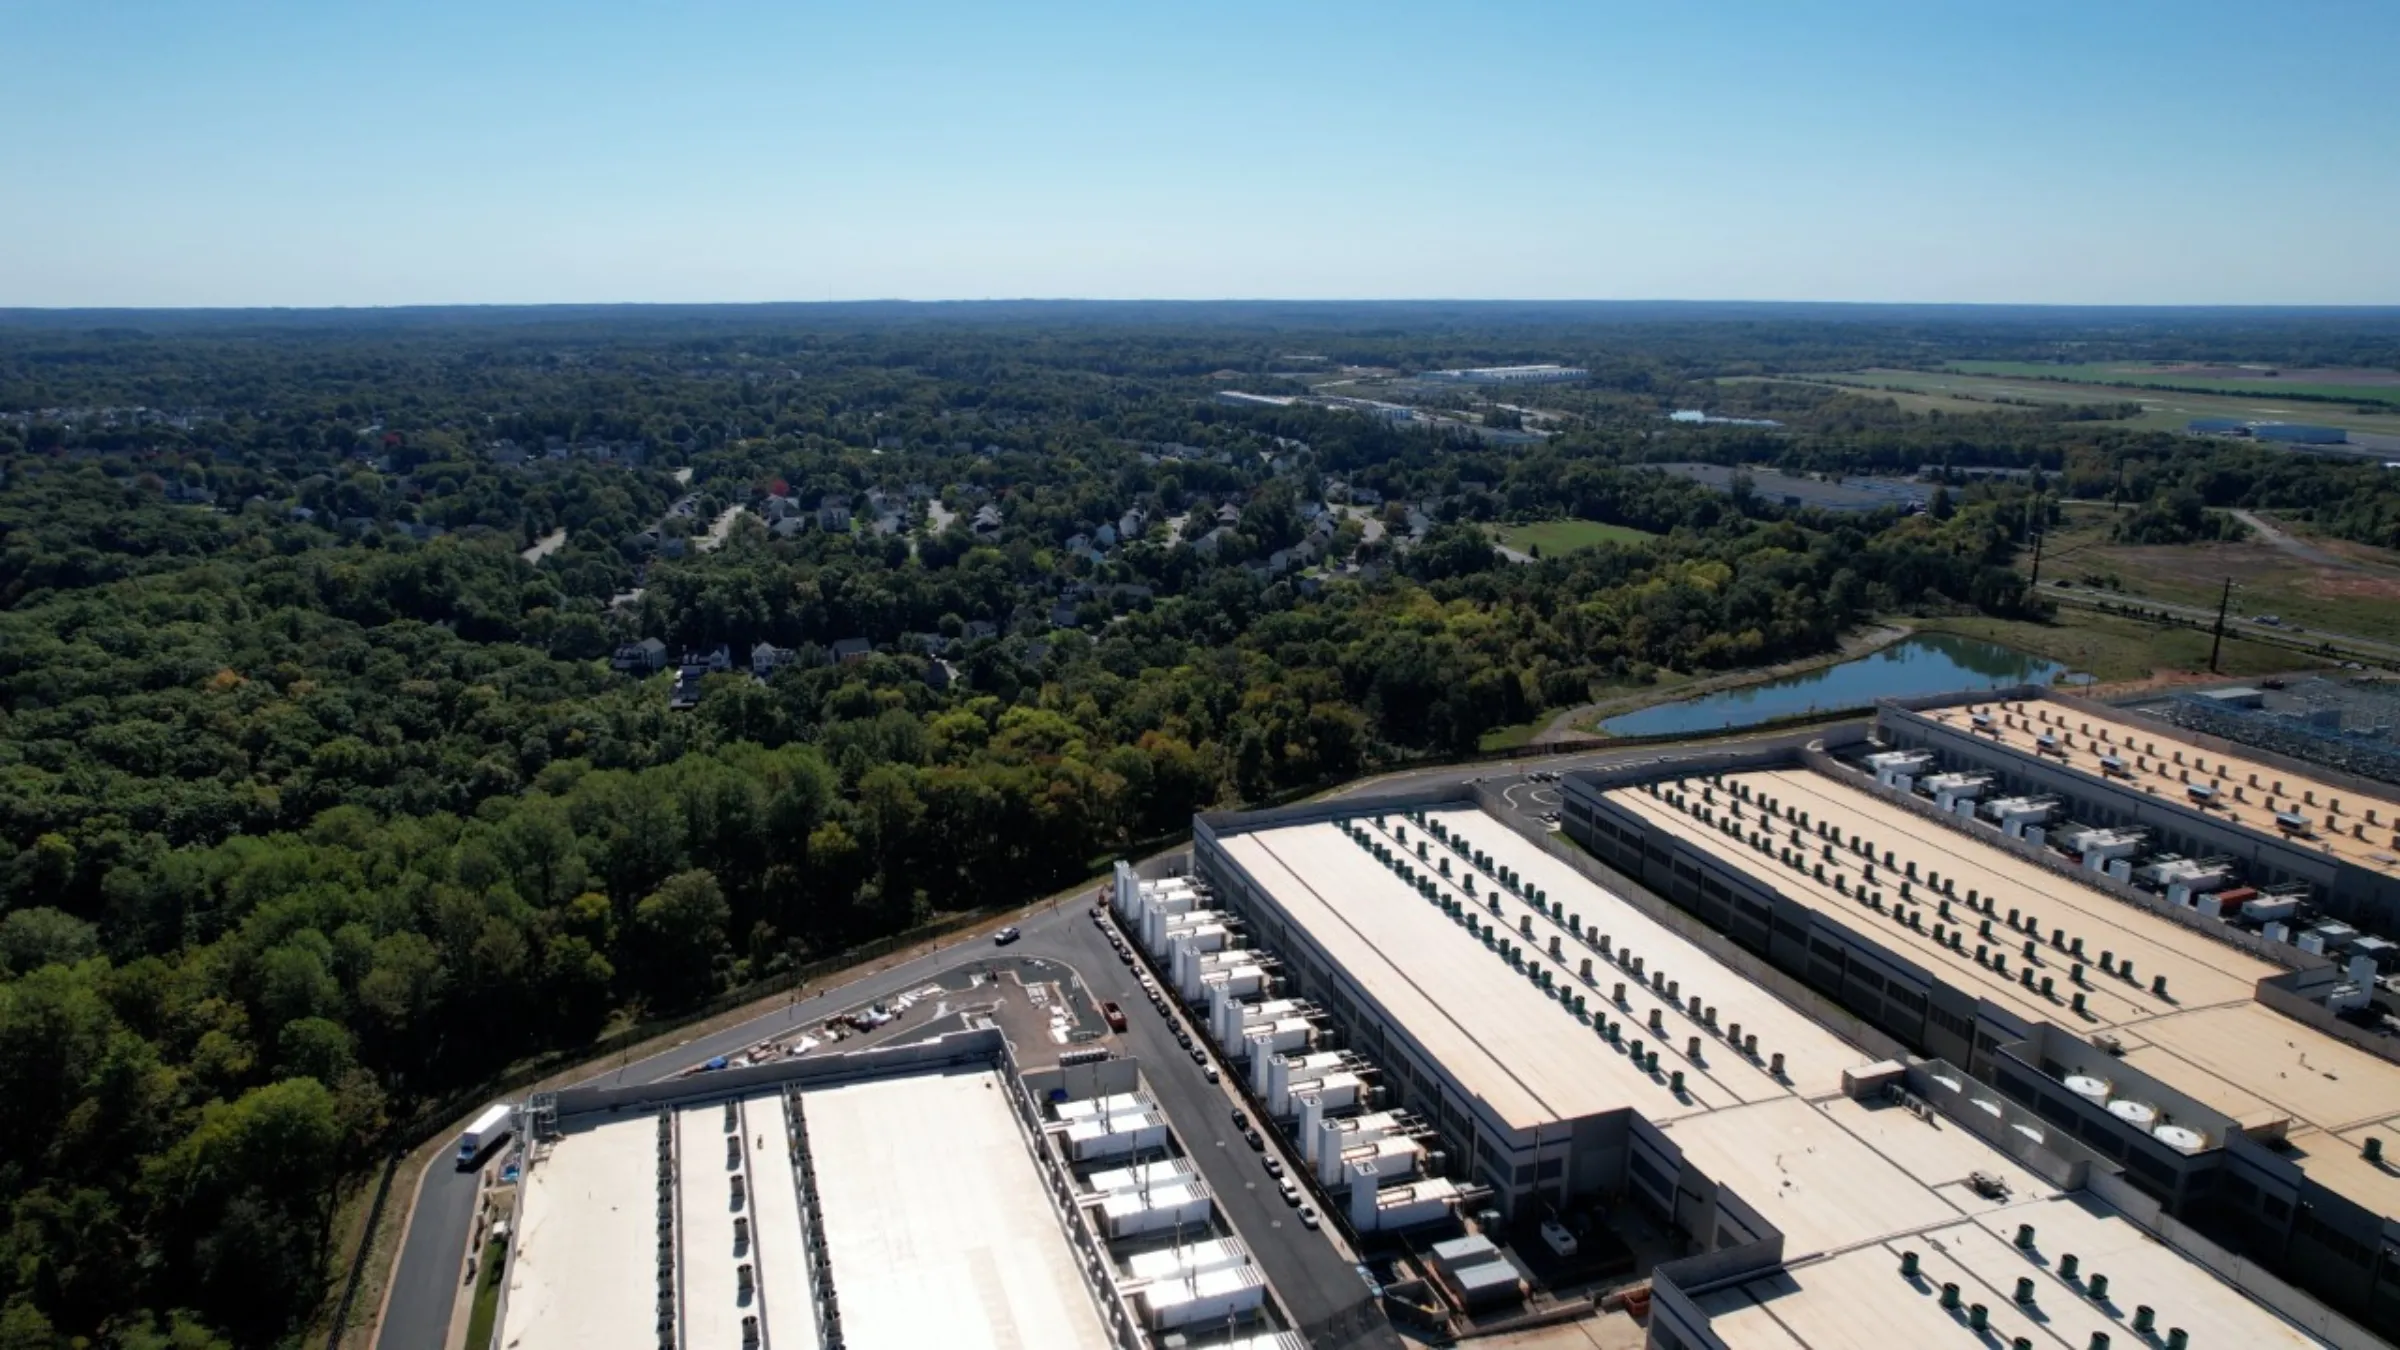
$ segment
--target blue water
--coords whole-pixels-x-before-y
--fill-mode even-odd
[[[1880,698],[1917,696],[2019,684],[2051,682],[2066,671],[2064,665],[1993,643],[1945,634],[1916,635],[1861,658],[1759,685],[1651,707],[1605,720],[1600,729],[1612,735],[1629,736],[1711,731],[1744,726],[1818,710],[1864,708]]]

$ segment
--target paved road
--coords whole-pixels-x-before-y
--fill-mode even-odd
[[[462,1270],[481,1174],[457,1172],[446,1157],[437,1157],[428,1165],[390,1291],[388,1315],[377,1336],[380,1350],[440,1350],[446,1341],[456,1298],[461,1290]]]
[[[1172,998],[1168,1017],[1158,1014],[1141,991],[1136,973],[1118,960],[1100,928],[1086,918],[1074,935],[1060,935],[1098,998],[1118,1001],[1127,1011],[1128,1031],[1114,1040],[1117,1048],[1140,1059],[1147,1087],[1167,1114],[1181,1143],[1216,1196],[1220,1212],[1255,1255],[1294,1318],[1303,1326],[1322,1326],[1340,1320],[1370,1298],[1353,1262],[1322,1233],[1305,1229],[1230,1118],[1237,1101],[1230,1083],[1211,1084],[1173,1037],[1178,1025],[1194,1033],[1196,1044],[1206,1041]],[[1291,1172],[1295,1157],[1267,1130],[1269,1143]]]

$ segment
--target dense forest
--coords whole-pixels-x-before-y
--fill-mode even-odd
[[[2080,408],[1928,418],[1868,396],[1715,377],[1950,354],[2013,355],[2062,340],[2041,315],[1588,313],[1569,307],[829,307],[815,309],[0,317],[0,1206],[0,1350],[288,1345],[326,1293],[333,1207],[425,1107],[522,1062],[944,913],[1031,899],[1218,804],[1259,800],[1402,760],[1472,754],[1483,736],[1667,671],[1716,672],[1826,652],[1857,622],[1918,606],[2037,613],[2008,557],[2069,496],[2148,503],[2127,529],[2207,529],[2208,506],[2273,505],[2356,539],[2400,545],[2400,499],[2379,468],[2128,431]],[[1232,406],[1219,390],[1299,393],[1342,370],[1573,361],[1593,378],[1529,395],[1548,434],[1514,443],[1313,404]],[[1928,512],[1834,516],[1715,493],[1643,466],[1681,460],[1956,478]],[[1559,516],[1631,526],[1655,537],[1517,564],[1494,550],[1486,525]],[[2389,359],[2391,329],[2288,322],[2229,328],[2218,344]],[[1778,428],[1670,425],[1680,406],[1772,416]],[[1963,481],[1967,466],[2033,470],[2001,482]],[[673,669],[722,645],[728,669]],[[657,640],[665,670],[622,655]]]

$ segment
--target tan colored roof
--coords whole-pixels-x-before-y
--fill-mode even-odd
[[[1947,708],[1922,714],[2029,754],[2039,753],[2036,739],[2045,733],[2057,737],[2057,752],[2043,757],[2094,779],[2136,787],[2262,833],[2292,838],[2275,820],[2277,812],[2292,812],[2308,818],[2309,836],[2291,839],[2338,858],[2385,872],[2400,871],[2400,803],[2348,789],[2236,755],[2201,749],[2174,738],[2167,728],[2143,718],[2092,714],[2045,699]],[[2218,788],[2220,806],[2201,808],[2186,791],[2191,783]],[[2121,773],[2103,772],[2101,756],[2115,756],[2124,763]],[[1987,729],[1973,726],[1975,712],[1995,713]]]
[[[1887,908],[1880,914],[1832,887],[1837,870],[1856,892],[1863,874],[1859,856],[1838,845],[1821,884],[1635,788],[1612,792],[1608,800],[1929,969],[1948,984],[1980,994],[2026,1018],[2047,1021],[2086,1035],[2105,1032],[2119,1041],[2126,1064],[2230,1116],[2246,1130],[2270,1132],[2287,1122],[2297,1162],[2322,1184],[2379,1213],[2400,1215],[2400,1175],[2356,1158],[2363,1127],[2400,1122],[2400,1067],[2282,1016],[2254,999],[2255,982],[2279,968],[2208,937],[1907,812],[1859,787],[1807,770],[1728,776],[1838,829],[1845,840],[1863,836],[1875,843]],[[1932,937],[1936,911],[1929,902],[1922,931],[1891,921],[1900,870],[1880,863],[1887,848],[1898,863],[1918,862],[1920,875],[1937,870],[1963,895],[1970,886],[2041,916],[2041,972],[2053,975],[2060,998],[2054,1003],[2024,989],[2016,977],[2025,935],[1994,924],[2010,961],[2005,977],[1973,960],[1977,917],[1955,902],[1951,911],[1970,924],[1959,955]],[[2128,984],[2087,965],[2087,1018],[2066,1007],[2066,965],[2048,944],[2054,926],[2084,938],[2087,954],[2106,949],[2135,961],[2138,979]],[[2167,975],[2169,1001],[2151,993],[2149,978]],[[1804,830],[1812,869],[1822,841]],[[1757,809],[1744,807],[1745,835],[1760,819]],[[1729,816],[1731,796],[1715,793],[1721,819]],[[1686,789],[1698,801],[1699,779]]]
[[[1837,1090],[1841,1071],[1867,1056],[1479,811],[1433,813],[1597,928],[1644,955],[1646,970],[1669,972],[1685,1001],[1696,994],[1718,1010],[1719,1028],[1736,1021],[1760,1039],[1761,1054],[1785,1053],[1789,1087],[1731,1051],[1716,1034],[1522,901],[1506,896],[1500,916],[1490,914],[1490,883],[1479,881],[1476,909],[1514,932],[1530,917],[1534,959],[1661,1055],[1656,1079],[1376,860],[1331,823],[1279,827],[1228,836],[1221,845],[1342,970],[1471,1094],[1489,1104],[1500,1120],[1521,1129],[1632,1106],[1654,1121],[1787,1094]],[[1422,839],[1438,859],[1447,850],[1395,813],[1386,827],[1406,830],[1410,854]],[[1628,1009],[1605,1006],[1619,981],[1628,984]],[[1665,1076],[1682,1070],[1687,1092],[1680,1100],[1667,1089]],[[1684,1054],[1691,1036],[1700,1035],[1704,1051],[1696,1063]],[[1669,1031],[1662,1039],[1646,1027],[1654,1008]],[[1594,960],[1594,981],[1580,981],[1580,961]],[[1462,877],[1468,866],[1452,853],[1453,873]],[[1563,957],[1547,955],[1555,935]]]

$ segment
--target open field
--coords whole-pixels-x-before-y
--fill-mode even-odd
[[[1905,621],[1922,632],[1947,632],[1990,641],[2065,663],[2071,671],[2089,673],[2105,684],[2206,671],[2211,637],[2207,632],[2178,627],[2163,627],[2124,617],[2062,607],[2055,622],[2045,623],[1999,619],[1980,615],[1909,618]],[[2317,664],[2302,654],[2264,644],[2249,642],[2229,634],[2223,645],[2220,673],[2237,678],[2302,669]]]
[[[1889,399],[1903,411],[1921,414],[1938,411],[1946,414],[1979,415],[2025,413],[2035,411],[2020,404],[2000,404],[1989,400],[1934,393],[1911,392],[1895,389],[1875,389],[1851,387],[1844,390],[1862,397]],[[1832,382],[1864,377],[1838,376],[1812,377],[1744,376],[1718,376],[1716,384],[1733,384],[1750,382],[1795,384],[1822,387]]]
[[[1658,537],[1651,533],[1626,526],[1573,519],[1494,527],[1495,533],[1504,546],[1521,551],[1551,557],[1607,543],[1639,543]]]
[[[2195,417],[2226,417],[2246,420],[2306,422],[2386,435],[2400,435],[2400,406],[2390,413],[2363,413],[2340,405],[2248,397],[2123,388],[1953,371],[1935,372],[1872,368],[1862,371],[1800,375],[1791,379],[1860,390],[1936,395],[1982,406],[1987,411],[2006,402],[2075,405],[2139,403],[2143,412],[2115,423],[2145,429],[2180,431]]]
[[[2293,395],[2400,406],[2400,372],[2342,369],[2281,371],[2273,375],[2227,366],[2185,366],[2140,362],[2069,364],[1979,361],[1957,361],[1951,367],[1960,372],[2010,378],[2109,384],[2132,384],[2164,389],[2205,391],[2247,397]]]
[[[2115,511],[2087,506],[2068,508],[2065,522],[2048,536],[2043,563],[2046,590],[2053,579],[2083,584],[2112,579],[2129,595],[2214,608],[2227,578],[2235,584],[2231,611],[2237,615],[2275,614],[2291,625],[2400,642],[2400,558],[2386,551],[2344,542],[2338,551],[2321,544],[2315,550],[2340,561],[2327,566],[2255,537],[2245,541],[2143,546],[2115,544],[2107,536]],[[2029,551],[2016,559],[2020,569],[2030,566]]]

